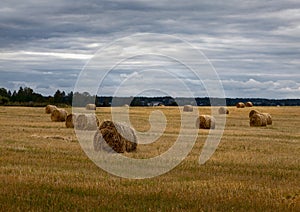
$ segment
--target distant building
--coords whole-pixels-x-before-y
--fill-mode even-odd
[[[149,102],[148,105],[149,106],[160,106],[164,104],[162,102],[152,101],[153,102]]]

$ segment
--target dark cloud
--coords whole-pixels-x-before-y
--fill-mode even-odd
[[[300,55],[300,2],[295,0],[281,1],[240,1],[236,0],[222,1],[175,1],[167,0],[157,1],[139,0],[123,1],[119,0],[111,1],[100,1],[92,0],[86,1],[76,0],[71,2],[66,0],[42,1],[29,0],[27,1],[5,0],[1,2],[0,15],[0,84],[14,90],[19,84],[27,84],[46,94],[52,94],[58,88],[72,90],[78,76],[85,63],[95,54],[97,50],[118,38],[136,33],[145,32],[164,33],[178,36],[201,50],[210,60],[223,81],[226,94],[233,96],[248,97],[246,96],[283,98],[290,97],[300,97],[299,83]],[[111,80],[111,86],[115,87],[120,80]],[[176,48],[176,44],[169,42],[170,47]],[[50,84],[44,88],[42,84]],[[272,89],[264,88],[268,85]]]

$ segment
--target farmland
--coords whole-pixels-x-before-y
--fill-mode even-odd
[[[49,115],[44,113],[44,108],[22,107],[0,107],[0,123],[1,127],[0,142],[0,211],[53,210],[86,210],[171,211],[300,211],[300,107],[253,107],[259,111],[271,113],[273,120],[273,124],[266,127],[249,127],[249,121],[248,114],[251,108],[242,108],[228,107],[230,113],[227,117],[226,127],[220,144],[213,156],[203,165],[199,165],[198,160],[207,135],[209,131],[200,129],[195,145],[186,159],[170,172],[154,178],[137,180],[117,177],[106,172],[98,167],[89,159],[81,148],[73,129],[66,128],[64,122],[51,122]],[[150,127],[148,120],[150,114],[154,109],[163,112],[167,120],[166,133],[153,144],[140,146],[137,152],[131,153],[126,153],[128,157],[141,158],[147,158],[159,155],[171,147],[177,137],[180,126],[180,119],[178,107],[130,107],[130,117],[133,127],[140,131],[147,131]],[[97,108],[96,114],[100,120],[111,119],[110,108]],[[210,107],[199,107],[199,112],[206,115],[210,112]],[[71,113],[71,108],[66,109]]]

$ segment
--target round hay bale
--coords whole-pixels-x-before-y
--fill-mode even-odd
[[[259,111],[255,110],[251,110],[249,113],[249,118],[251,118],[254,114],[261,113]]]
[[[47,105],[45,108],[45,113],[47,114],[51,114],[52,113],[54,109],[56,109],[58,108],[54,105]]]
[[[221,114],[229,114],[229,110],[225,107],[220,107],[218,111],[220,115]]]
[[[240,102],[236,104],[236,107],[239,108],[244,108],[245,106],[246,105],[242,102]]]
[[[267,119],[265,115],[258,113],[254,114],[252,117],[251,115],[250,121],[250,125],[251,127],[255,127],[266,126],[267,124]]]
[[[96,110],[96,105],[94,104],[87,104],[86,106],[86,110]]]
[[[65,124],[67,128],[74,128],[74,125],[76,118],[77,115],[75,114],[71,114],[67,115],[66,119]]]
[[[265,116],[265,117],[267,121],[267,125],[272,125],[272,118],[270,114],[268,113],[262,113],[256,110],[251,110],[249,114],[249,116],[250,120],[252,116],[256,114],[260,114],[264,116]]]
[[[196,124],[196,128],[203,129],[215,129],[215,122],[216,122],[214,117],[209,115],[200,115],[197,119]]]
[[[77,114],[75,121],[74,120],[75,126],[75,128],[79,130],[95,130],[97,129],[99,125],[99,121],[96,115],[94,114],[79,114],[78,116]]]
[[[87,118],[86,118],[85,114],[78,114],[74,123],[75,128],[79,130],[84,130],[86,126],[87,122]]]
[[[110,151],[114,150],[115,152],[120,153],[135,151],[137,147],[137,138],[134,129],[124,124],[116,122],[108,121],[103,121],[94,136],[93,146],[94,144],[94,150],[97,151],[103,150]]]
[[[272,125],[272,118],[270,114],[268,113],[262,113],[262,115],[264,115],[266,117],[267,121],[267,125]]]
[[[129,107],[129,105],[128,104],[124,104],[123,107]]]
[[[93,142],[94,151],[98,152],[99,151],[103,150],[108,152],[112,152],[113,151],[106,143],[103,137],[102,136],[101,132],[98,129],[94,135]]]
[[[249,101],[250,102],[246,102],[245,106],[248,107],[253,107],[253,103]]]
[[[51,114],[51,120],[55,122],[64,122],[66,120],[67,116],[67,112],[63,109],[54,109]]]
[[[87,124],[85,129],[88,130],[96,130],[99,126],[99,120],[95,114],[85,114],[87,118]]]
[[[185,112],[193,112],[193,106],[191,105],[184,105],[183,110]]]

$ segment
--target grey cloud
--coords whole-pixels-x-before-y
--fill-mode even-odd
[[[249,81],[224,80],[223,83],[224,85],[227,89],[227,94],[229,97],[233,97],[238,94],[237,93],[237,88],[245,94],[246,94],[245,97],[258,97],[257,93],[260,93],[259,97],[267,97],[265,98],[275,97],[278,95],[284,96],[284,98],[299,98],[300,92],[300,83],[292,80],[288,80],[266,81],[260,81],[252,79],[247,80]]]
[[[286,81],[299,83],[300,30],[299,1],[288,0],[283,2],[278,0],[272,1],[240,1],[236,0],[222,1],[172,1],[168,0],[158,1],[137,0],[133,1],[79,1],[38,1],[30,0],[21,2],[4,0],[1,4],[0,15],[0,50],[2,55],[0,59],[0,84],[12,89],[14,84],[6,84],[6,80],[19,82],[23,81],[39,89],[37,80],[52,84],[42,92],[50,93],[59,87],[71,90],[81,69],[91,56],[100,48],[117,38],[139,32],[150,32],[172,34],[184,39],[201,50],[209,58],[224,82],[225,91],[230,95],[242,97],[247,95],[273,97],[300,96],[296,87],[275,87],[267,82],[274,82],[284,85]],[[46,53],[27,55],[17,53],[22,51]],[[264,83],[278,90],[278,93],[263,87]],[[109,85],[113,87],[119,82],[113,77]],[[66,58],[54,56],[53,54],[66,54]],[[14,57],[6,58],[7,53],[15,53]],[[252,79],[262,84],[247,83]],[[70,79],[60,82],[62,75]],[[156,63],[153,67],[159,68],[162,63]],[[228,84],[233,80],[237,86]],[[174,48],[175,44],[170,42],[169,46]],[[191,75],[190,80],[192,85],[194,80]],[[247,86],[242,91],[239,86]],[[248,93],[251,88],[253,93]]]

